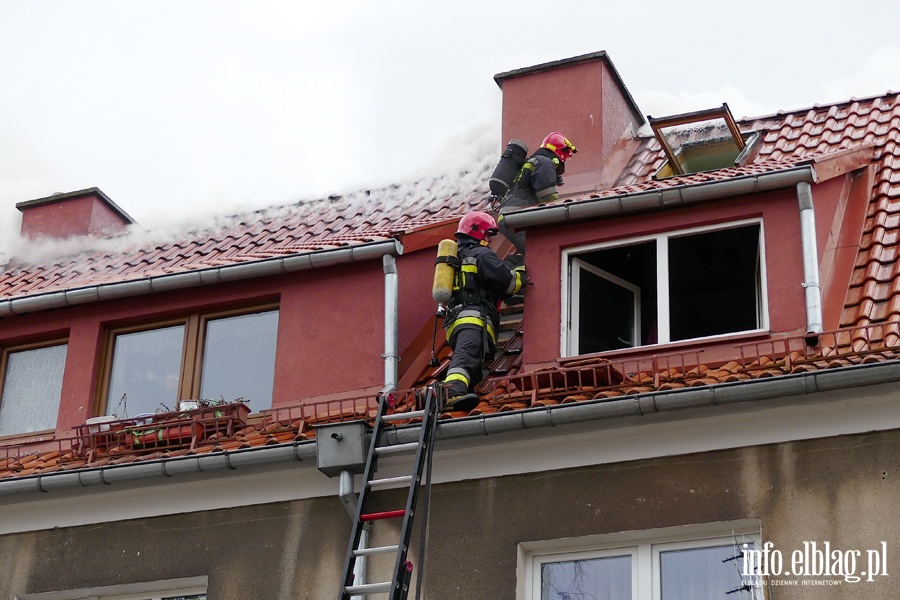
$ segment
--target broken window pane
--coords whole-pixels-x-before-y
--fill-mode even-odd
[[[107,414],[123,418],[156,412],[160,410],[175,410],[178,399],[184,337],[184,325],[179,325],[157,329],[116,335],[107,404]]]
[[[0,435],[7,435],[52,429],[56,427],[67,348],[67,344],[59,344],[54,346],[9,352],[7,358],[5,374],[0,402]]]
[[[249,403],[254,413],[272,406],[276,343],[279,312],[275,310],[264,312],[211,320],[207,323],[203,357],[200,397],[204,399],[232,401],[241,398]]]

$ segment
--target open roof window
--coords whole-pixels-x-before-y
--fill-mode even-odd
[[[744,157],[748,154],[750,133],[742,134],[733,118],[727,105],[723,103],[721,107],[666,117],[658,119],[648,116],[649,122],[668,159],[666,163],[654,174],[654,179],[659,179],[729,167],[742,164]]]

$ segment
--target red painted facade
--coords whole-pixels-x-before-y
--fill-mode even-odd
[[[563,271],[563,250],[599,243],[750,219],[762,218],[765,246],[769,333],[773,338],[804,334],[807,326],[803,283],[804,279],[797,191],[792,187],[770,193],[725,199],[709,203],[617,218],[534,229],[528,232],[528,271],[536,285],[529,289],[526,308],[527,340],[523,353],[523,371],[556,362],[561,355],[562,285],[567,285]],[[816,211],[817,243],[820,264],[833,249],[830,240],[843,229],[845,238],[852,239],[852,230],[859,236],[861,215],[858,202],[852,202],[844,178],[839,177],[812,187]],[[723,336],[719,342],[706,339],[701,342],[705,362],[737,357],[734,344],[760,340],[761,335]],[[616,358],[683,351],[696,348],[699,342],[685,341],[615,352]],[[821,277],[823,287],[846,286],[849,276],[848,265],[844,261]]]
[[[102,400],[98,397],[104,360],[103,351],[107,332],[112,328],[137,324],[149,324],[198,312],[245,307],[278,302],[279,317],[273,397],[273,407],[293,405],[325,397],[384,387],[384,322],[385,278],[380,259],[287,275],[189,289],[33,313],[4,319],[0,331],[0,347],[53,339],[69,339],[57,428],[59,432],[71,429],[102,410]],[[429,295],[434,252],[425,250],[397,258],[400,292],[399,349],[404,350],[436,308]]]

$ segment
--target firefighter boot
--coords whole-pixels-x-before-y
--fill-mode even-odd
[[[469,393],[462,395],[452,396],[448,399],[444,408],[444,411],[463,411],[468,412],[474,409],[479,404],[479,398],[477,394],[473,393]]]

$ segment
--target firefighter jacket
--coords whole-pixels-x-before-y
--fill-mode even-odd
[[[485,354],[492,353],[496,343],[496,333],[499,327],[499,315],[498,304],[502,299],[517,293],[524,287],[525,279],[523,267],[513,270],[498,257],[491,249],[465,234],[457,234],[460,265],[457,269],[453,295],[448,305],[448,310],[444,323],[448,341],[452,342],[451,338],[454,332],[462,327],[476,327],[485,329],[486,337]]]
[[[540,148],[526,161],[514,180],[512,190],[509,195],[510,204],[516,206],[531,206],[542,203],[558,200],[559,196],[556,185],[561,181],[564,165],[553,151],[545,148]]]

